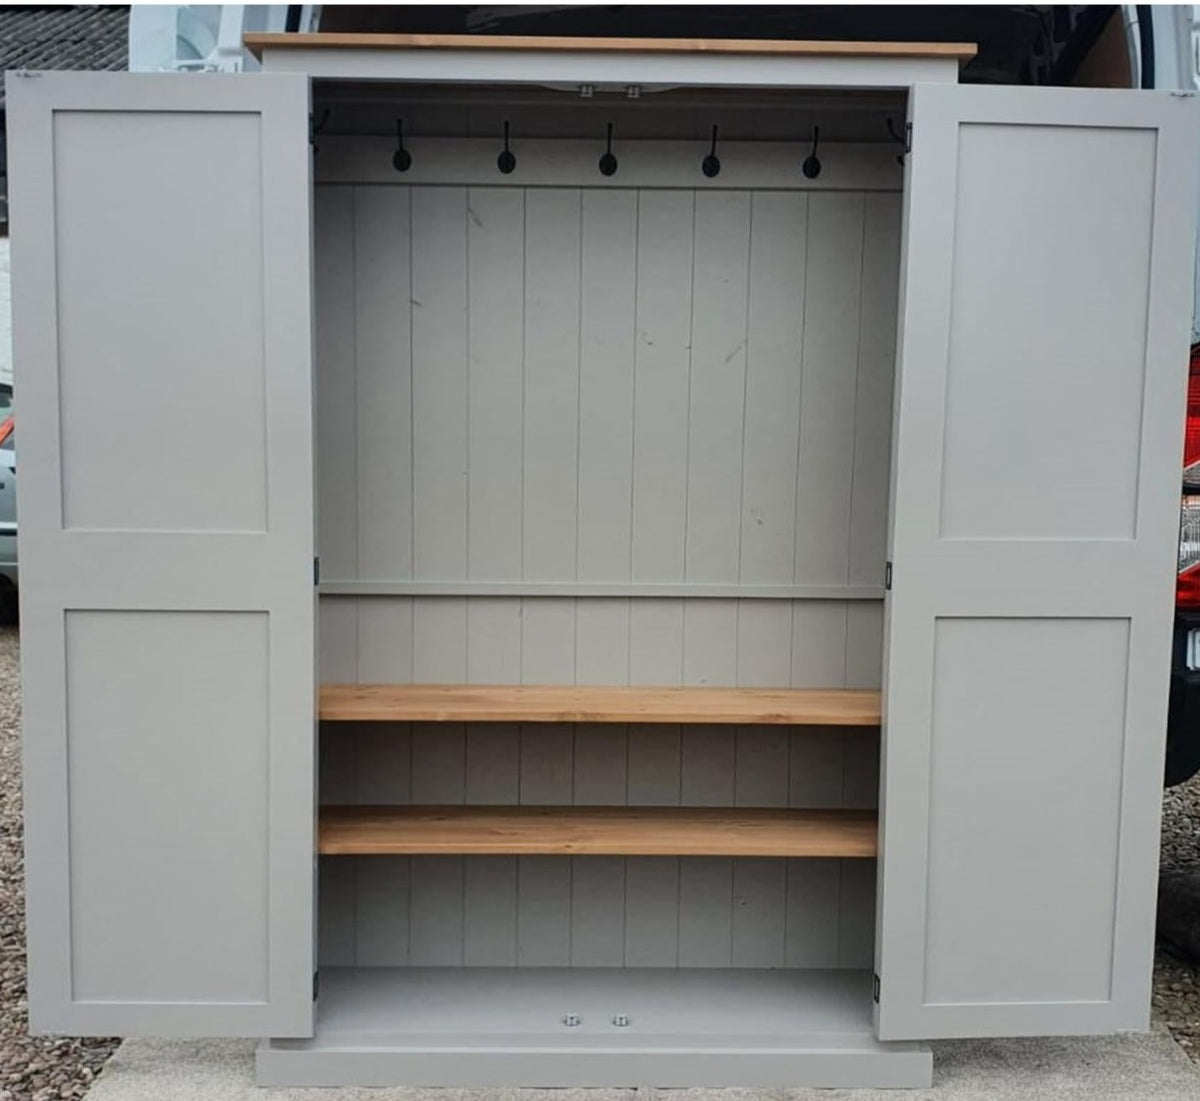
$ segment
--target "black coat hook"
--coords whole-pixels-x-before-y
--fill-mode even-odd
[[[412,167],[412,154],[404,147],[403,134],[403,118],[397,118],[397,148],[392,161],[395,170],[399,172],[406,172]]]
[[[714,124],[712,128],[712,137],[710,153],[703,159],[701,167],[703,174],[709,178],[715,177],[720,173],[721,163],[716,153],[718,134],[718,125]]]
[[[509,174],[513,172],[516,166],[516,157],[509,149],[509,137],[510,123],[506,120],[503,124],[503,150],[497,158],[497,167],[502,174]]]
[[[599,170],[603,176],[613,176],[618,170],[618,161],[612,150],[613,125],[610,121],[607,125],[607,138],[606,151],[600,158],[598,164]]]
[[[814,179],[818,177],[822,169],[822,165],[818,156],[819,126],[813,125],[812,144],[810,153],[801,166],[802,174],[809,179]]]
[[[903,147],[903,152],[896,156],[897,163],[903,166],[905,162],[905,156],[911,152],[911,123],[906,123],[902,134],[897,128],[892,118],[888,117],[885,122],[889,134],[895,142]]]

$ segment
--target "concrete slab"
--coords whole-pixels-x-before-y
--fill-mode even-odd
[[[852,1090],[655,1090],[261,1089],[254,1085],[254,1042],[134,1039],[125,1041],[87,1094],[88,1101],[416,1101],[435,1097],[439,1101],[886,1101],[1088,1101],[1196,1101],[1200,1096],[1200,1067],[1192,1063],[1163,1028],[1148,1034],[1101,1038],[955,1041],[935,1044],[934,1086],[931,1090],[898,1091]]]

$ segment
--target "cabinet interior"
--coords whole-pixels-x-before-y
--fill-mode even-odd
[[[331,978],[320,1011],[432,982],[457,1009],[494,998],[556,1023],[568,1002],[646,1006],[698,994],[770,1006],[810,980],[816,1001],[790,1000],[793,1014],[850,1000],[867,1028],[873,945],[883,576],[900,226],[900,171],[887,122],[904,118],[903,96],[646,91],[635,101],[608,91],[457,89],[318,84],[315,231],[321,676],[319,964]],[[497,166],[506,122],[515,157],[546,158],[546,142],[591,143],[587,171],[563,168],[550,185],[510,180]],[[764,146],[795,160],[795,184],[749,166]],[[420,177],[392,168],[398,121]],[[701,173],[717,126],[716,153],[736,187]],[[828,187],[801,174],[815,133]],[[612,122],[619,168],[611,183],[598,170]],[[668,166],[643,186],[637,160],[653,155]],[[865,144],[867,169],[837,167]],[[809,691],[779,710],[778,689]],[[680,691],[657,713],[655,687]],[[428,164],[444,157],[445,183]]]

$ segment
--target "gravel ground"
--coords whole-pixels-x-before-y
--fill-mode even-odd
[[[1200,961],[1187,962],[1161,949],[1156,954],[1153,1003],[1155,1017],[1165,1023],[1177,1041],[1194,1060],[1200,1062]],[[1167,790],[1164,800],[1161,868],[1165,871],[1193,870],[1200,876],[1200,774],[1187,783]]]
[[[0,1101],[50,1101],[83,1097],[96,1074],[120,1041],[113,1039],[32,1038],[26,1035],[23,875],[20,764],[19,646],[16,627],[0,627]],[[1155,961],[1154,1012],[1193,1059],[1200,1061],[1200,964],[1190,964],[1160,951]],[[1167,792],[1164,807],[1163,868],[1171,869],[1196,868],[1200,873],[1200,781],[1200,777]]]
[[[22,840],[22,805],[20,785],[20,704],[18,686],[18,639],[15,627],[0,627],[0,1101],[44,1101],[83,1097],[91,1082],[119,1041],[27,1036],[26,1032],[25,937]]]

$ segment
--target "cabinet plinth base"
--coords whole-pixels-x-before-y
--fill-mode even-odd
[[[878,1042],[871,1033],[870,975],[861,971],[727,969],[391,968],[323,968],[316,1035],[311,1040],[266,1040],[257,1049],[257,1078],[262,1086],[431,1086],[562,1087],[577,1086],[919,1088],[931,1084],[932,1056],[927,1045]]]

